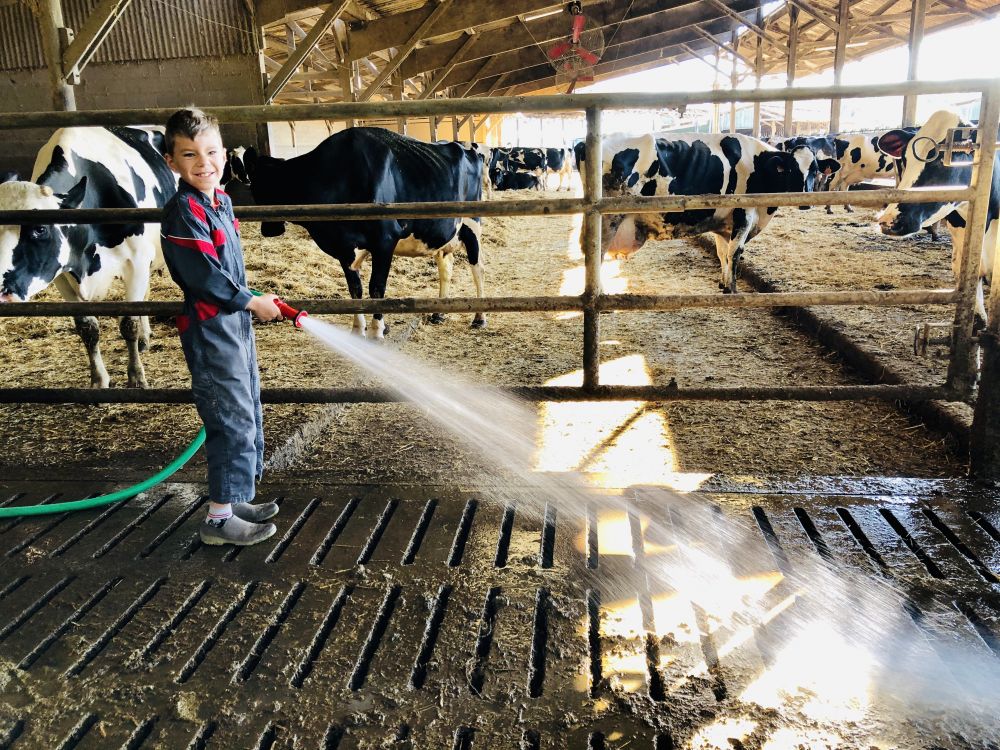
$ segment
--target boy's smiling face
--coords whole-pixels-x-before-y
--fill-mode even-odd
[[[185,182],[209,196],[213,196],[215,188],[219,186],[226,159],[220,133],[214,127],[197,134],[193,139],[178,134],[174,140],[173,153],[165,155],[167,163]]]

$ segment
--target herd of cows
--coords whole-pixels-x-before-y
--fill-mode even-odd
[[[664,196],[671,195],[793,193],[846,188],[873,178],[893,178],[903,188],[969,184],[971,164],[945,168],[939,157],[931,162],[914,156],[914,143],[943,143],[949,129],[963,125],[955,113],[939,110],[922,127],[863,134],[791,138],[777,144],[734,134],[677,134],[606,137],[601,144],[604,195]],[[225,177],[245,189],[260,205],[451,201],[476,202],[496,189],[542,189],[553,174],[563,189],[586,156],[582,142],[574,148],[485,148],[476,144],[450,141],[427,143],[379,128],[357,127],[334,133],[311,152],[287,160],[257,154],[253,148],[232,151]],[[162,207],[176,191],[176,177],[165,164],[161,129],[123,127],[59,129],[38,153],[30,182],[0,172],[0,210]],[[103,300],[115,279],[122,278],[129,302],[146,299],[151,270],[163,265],[158,224],[67,224],[0,225],[0,302],[27,301],[53,283],[67,301]],[[362,298],[361,263],[371,258],[368,292],[372,298],[384,298],[393,255],[435,257],[439,272],[439,296],[448,296],[454,253],[460,247],[468,257],[478,297],[485,294],[480,218],[468,216],[455,218],[359,220],[301,223],[320,249],[341,263],[352,299]],[[602,254],[628,257],[648,241],[711,233],[716,241],[723,292],[736,292],[736,268],[746,243],[764,229],[777,209],[765,206],[603,216]],[[879,214],[882,233],[907,237],[944,219],[952,236],[954,269],[959,267],[967,203],[893,204]],[[990,280],[1000,212],[1000,170],[995,169],[981,257],[977,315],[984,320],[982,280]],[[144,386],[140,354],[147,346],[151,328],[145,318],[122,318],[120,329],[129,351],[129,386]],[[97,319],[82,315],[75,324],[89,355],[92,387],[107,387],[110,379],[101,357]],[[360,314],[353,323],[357,333],[378,339],[385,333],[381,314],[368,323]],[[283,222],[262,222],[261,235],[271,238],[285,231]],[[486,325],[481,312],[472,321],[473,328]]]

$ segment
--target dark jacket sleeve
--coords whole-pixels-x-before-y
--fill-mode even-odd
[[[211,236],[207,222],[194,215],[189,208],[178,202],[172,209],[166,212],[161,227],[161,241],[164,258],[176,282],[192,297],[218,305],[228,313],[244,310],[252,297],[249,289],[236,283],[220,263],[217,249]]]

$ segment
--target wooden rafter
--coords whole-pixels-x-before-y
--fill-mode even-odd
[[[264,103],[271,103],[277,95],[287,83],[294,73],[316,47],[320,39],[329,29],[348,4],[349,0],[341,0],[328,6],[299,46],[292,53],[282,66],[271,79],[264,92]]]
[[[425,99],[434,94],[444,81],[459,63],[464,60],[467,54],[481,37],[477,34],[470,34],[467,38],[444,67],[439,72],[418,97],[420,99]]]
[[[75,38],[62,55],[62,66],[64,74],[68,77],[78,75],[86,66],[99,47],[133,0],[102,0],[89,14],[86,21]]]

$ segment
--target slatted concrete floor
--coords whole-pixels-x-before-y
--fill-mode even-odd
[[[570,521],[549,508],[541,519],[488,503],[471,492],[381,487],[272,491],[281,506],[279,533],[266,544],[244,549],[202,547],[195,533],[205,502],[189,485],[171,485],[147,497],[92,512],[0,521],[0,748],[336,748],[363,747],[464,748],[697,748],[708,730],[741,714],[740,693],[773,659],[763,633],[730,652],[719,654],[721,636],[694,610],[689,637],[659,638],[619,628],[620,613],[632,606],[649,632],[657,632],[643,561],[645,552],[658,542],[642,532],[638,516],[657,512],[640,492],[623,494],[636,515],[623,517],[627,549],[600,534],[601,503]],[[824,490],[717,492],[707,499],[755,528],[755,540],[775,571],[831,559],[909,588],[916,607],[947,623],[979,659],[1000,659],[1000,504],[971,490],[943,494],[918,481],[909,496],[891,498]],[[882,715],[887,747],[992,747],[946,729],[936,736]],[[58,500],[42,482],[3,487],[7,505]],[[741,744],[722,741],[721,747],[763,747],[784,728],[772,711]],[[602,590],[602,579],[619,582],[614,591]]]

